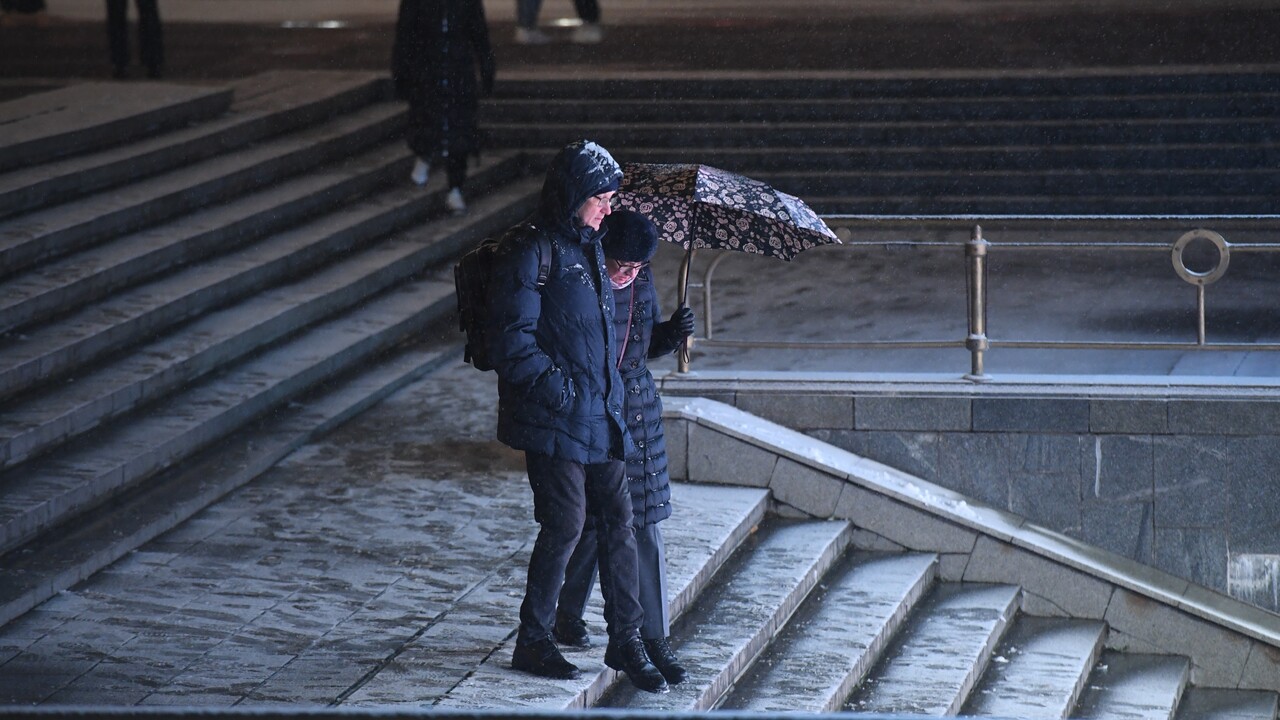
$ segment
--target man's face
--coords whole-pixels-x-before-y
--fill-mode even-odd
[[[589,197],[579,209],[577,215],[582,224],[590,227],[594,230],[598,230],[605,217],[611,212],[611,201],[616,192],[609,191]]]

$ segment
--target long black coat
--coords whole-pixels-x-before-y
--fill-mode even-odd
[[[510,230],[499,243],[491,271],[488,349],[499,378],[498,439],[513,448],[580,463],[598,463],[625,457],[633,449],[623,423],[621,382],[615,365],[614,300],[605,270],[600,238],[603,233],[577,223],[575,213],[587,198],[616,187],[622,172],[614,160],[593,143],[576,143],[557,154],[547,173],[538,210],[530,222]],[[546,284],[538,288],[539,250],[536,233],[551,240],[552,260]]]
[[[635,449],[626,457],[628,478],[633,505],[633,524],[639,527],[659,522],[671,516],[669,476],[662,419],[662,406],[653,377],[647,365],[647,359],[668,355],[678,349],[682,338],[671,322],[661,322],[658,300],[649,269],[644,268],[629,287],[615,290],[615,333],[623,350],[618,364],[625,394],[624,415]]]
[[[478,151],[477,122],[478,98],[477,71],[484,89],[491,89],[494,78],[495,64],[481,0],[401,0],[392,55],[392,78],[397,96],[410,103],[408,145],[418,156],[428,160],[446,155],[473,154]]]

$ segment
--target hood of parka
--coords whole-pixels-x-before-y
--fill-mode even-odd
[[[537,220],[545,227],[564,235],[586,241],[603,233],[603,227],[598,231],[580,224],[576,213],[588,198],[601,193],[618,190],[622,175],[621,167],[603,147],[589,140],[580,140],[561,149],[550,163],[542,190]]]

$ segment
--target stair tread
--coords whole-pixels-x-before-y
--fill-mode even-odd
[[[434,624],[381,672],[344,701],[344,706],[418,706],[424,696],[436,697],[440,708],[556,708],[583,707],[612,677],[600,663],[598,650],[589,657],[568,656],[585,671],[577,681],[557,681],[528,675],[509,668],[514,631],[518,624],[518,607],[527,574],[529,534],[525,548],[493,569],[493,576],[456,605],[454,611]],[[703,581],[763,517],[768,499],[767,490],[673,483],[672,494],[677,510],[662,524],[667,546],[676,553],[668,555],[668,580],[673,596],[689,592],[689,584]],[[439,658],[450,657],[448,671],[440,669]],[[700,509],[696,512],[680,512],[682,506]],[[492,567],[496,564],[486,557],[484,565]]]
[[[332,107],[335,103],[344,107],[371,100],[379,77],[373,73],[319,72],[312,73],[272,72],[231,82],[222,89],[234,96],[224,114],[184,127],[160,133],[149,127],[147,137],[132,138],[128,143],[100,149],[87,148],[82,154],[34,165],[0,175],[0,215],[31,209],[176,167],[292,129],[317,118],[309,117],[317,106]],[[111,84],[115,97],[129,98],[135,90],[152,85],[132,86],[129,93],[120,94],[118,84]]]
[[[82,151],[93,140],[84,136],[86,132],[104,126],[114,126],[127,139],[155,132],[155,117],[161,113],[167,116],[165,124],[170,126],[207,119],[223,111],[232,100],[228,88],[180,85],[171,83],[148,83],[121,94],[117,83],[88,82],[70,85],[0,103],[0,124],[5,127],[4,139],[0,143],[0,168],[12,168],[25,163],[42,162],[52,157]],[[141,120],[144,124],[137,130],[124,130],[123,125],[131,120]]]
[[[1269,691],[1206,688],[1192,687],[1186,690],[1178,707],[1176,720],[1275,720],[1278,711],[1277,700],[1277,693]]]
[[[1016,611],[1020,589],[1013,586],[951,583],[939,586],[916,610],[915,615],[880,665],[876,667],[863,685],[846,704],[846,709],[859,712],[956,715],[968,693],[982,673],[993,649]]]
[[[275,181],[292,173],[289,165],[350,155],[357,138],[368,144],[371,133],[384,140],[403,119],[403,107],[393,103],[375,104],[312,127],[242,149],[238,149],[120,187],[90,195],[63,206],[54,206],[0,221],[0,254],[9,269],[74,250],[118,233],[116,224],[124,231],[139,229],[162,219],[241,194],[236,183],[258,185]]]
[[[598,705],[633,710],[706,710],[712,708],[790,617],[851,541],[851,526],[845,521],[771,521],[763,526],[752,543],[746,544],[738,557],[724,569],[727,576],[706,591],[692,609],[671,627],[671,644],[690,673],[690,679],[663,696],[639,691],[624,680]]]
[[[93,505],[137,479],[181,457],[190,436],[198,435],[197,444],[213,439],[219,432],[207,429],[222,419],[245,421],[291,394],[288,387],[315,375],[317,380],[340,369],[341,356],[361,353],[376,338],[398,326],[426,318],[442,317],[452,308],[453,285],[428,279],[405,285],[350,312],[326,322],[226,372],[204,380],[148,408],[145,414],[75,441],[56,454],[0,473],[0,552],[9,550],[69,513]]]
[[[242,293],[258,290],[268,281],[276,282],[294,276],[308,265],[314,266],[342,248],[350,248],[356,237],[384,229],[394,229],[409,219],[425,215],[432,208],[432,197],[411,185],[370,198],[226,254],[180,270],[107,298],[46,326],[33,328],[0,351],[0,393],[25,385],[58,369],[64,370],[114,348],[132,332],[151,332],[191,316],[198,305],[223,302]],[[495,156],[481,169],[499,172],[514,161],[509,155]]]
[[[936,556],[929,554],[910,554],[875,556],[854,554],[855,564],[824,579],[821,590],[814,594],[735,687],[718,709],[760,712],[837,712],[853,686],[862,680],[887,643],[936,577]]]
[[[1091,669],[1095,664],[1106,636],[1106,624],[1098,621],[1030,617],[1025,615],[1020,617],[996,653],[986,675],[966,706],[964,714],[992,717],[1016,717],[1028,720],[1059,720],[1070,715]]]
[[[230,362],[305,325],[403,280],[427,264],[456,256],[459,247],[477,243],[482,235],[496,233],[527,213],[538,191],[536,181],[530,178],[476,199],[469,218],[443,218],[358,249],[340,260],[297,281],[272,289],[264,290],[231,307],[218,310],[185,325],[172,334],[132,350],[126,357],[95,367],[71,382],[8,404],[0,418],[0,458],[10,465],[52,444],[85,431],[109,417],[127,412],[132,405],[181,385],[226,362]]]
[[[200,259],[201,251],[189,249],[221,228],[240,225],[259,217],[289,216],[282,208],[314,196],[325,196],[326,191],[349,186],[353,179],[375,174],[389,166],[406,163],[412,154],[399,142],[379,147],[343,161],[340,165],[327,167],[271,186],[221,205],[200,209],[162,225],[124,236],[45,264],[0,283],[0,331],[18,327],[68,307],[66,297],[71,290],[91,284],[109,289],[126,283],[135,277],[153,275],[159,270]],[[224,250],[232,244],[224,242],[203,251]],[[313,213],[297,217],[314,217]]]
[[[1190,662],[1184,657],[1106,651],[1090,677],[1073,717],[1082,720],[1109,718],[1125,718],[1131,720],[1168,720],[1173,717],[1190,672]]]

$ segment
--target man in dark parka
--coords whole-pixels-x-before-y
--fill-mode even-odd
[[[401,0],[392,55],[392,77],[397,97],[409,103],[407,143],[418,159],[411,177],[416,184],[426,184],[432,162],[445,160],[449,192],[446,202],[453,212],[463,212],[466,207],[460,190],[466,178],[468,157],[478,152],[477,112],[478,108],[477,70],[483,92],[491,93],[495,74],[495,63],[481,0]]]
[[[606,588],[605,615],[609,637],[604,660],[609,667],[625,672],[638,688],[665,693],[668,684],[648,657],[638,630],[643,616],[639,602],[636,545],[623,458],[633,449],[622,415],[622,382],[615,366],[614,303],[600,243],[602,223],[623,173],[606,149],[586,140],[569,144],[558,153],[547,170],[539,207],[531,219],[504,234],[495,253],[490,284],[488,351],[499,377],[498,440],[524,453],[539,531],[531,556],[512,667],[545,677],[577,678],[580,669],[564,659],[552,636],[555,608],[568,561],[589,513],[597,530],[601,585]],[[547,239],[552,258],[545,284],[539,287],[540,237]]]

